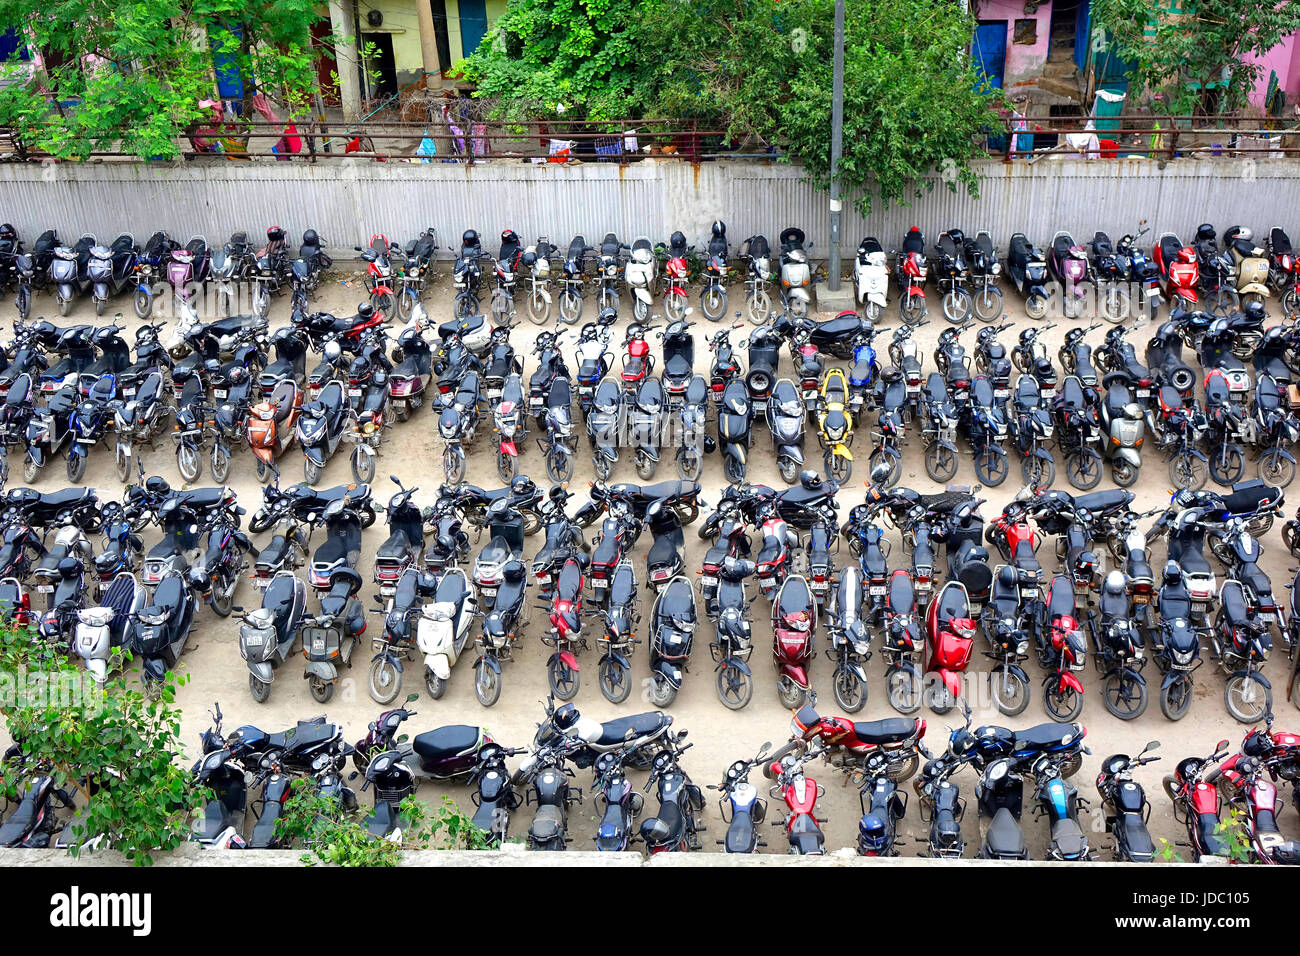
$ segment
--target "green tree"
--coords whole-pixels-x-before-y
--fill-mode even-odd
[[[182,751],[180,736],[181,712],[174,704],[175,678],[170,674],[156,701],[142,694],[137,675],[116,678],[100,688],[58,648],[31,637],[26,631],[7,627],[0,631],[0,714],[11,737],[20,744],[23,759],[6,760],[0,782],[12,799],[33,773],[49,773],[56,787],[73,798],[81,816],[74,835],[82,839],[107,834],[112,846],[138,864],[148,865],[158,852],[172,849],[187,838],[200,795],[190,784],[188,773],[176,761]]]
[[[828,0],[514,0],[476,53],[457,65],[464,77],[477,85],[477,95],[495,99],[501,117],[566,115],[587,118],[693,117],[720,123],[730,138],[773,144],[784,160],[802,163],[814,184],[824,188],[829,180],[834,1]],[[984,84],[968,54],[975,20],[953,0],[848,0],[846,17],[844,157],[841,166],[842,183],[865,215],[876,200],[906,202],[928,189],[934,170],[949,189],[977,189],[969,161],[983,152],[983,136],[997,126],[996,110],[1003,102]]]
[[[178,139],[187,127],[206,116],[198,102],[215,96],[213,52],[228,60],[227,69],[240,72],[247,100],[257,88],[297,110],[307,103],[315,85],[314,58],[309,29],[320,16],[312,0],[185,0],[167,5],[134,0],[0,0],[0,24],[18,24],[29,46],[38,51],[44,67],[29,79],[29,64],[15,60],[0,65],[0,76],[9,81],[0,93],[0,124],[13,128],[24,146],[64,158],[84,158],[93,152],[120,149],[142,156],[174,157],[181,147]]]
[[[1095,27],[1105,31],[1105,38],[1121,58],[1133,64],[1133,80],[1137,86],[1165,96],[1171,112],[1177,115],[1227,113],[1246,106],[1249,94],[1264,76],[1260,63],[1247,61],[1277,47],[1284,38],[1300,29],[1300,3],[1251,0],[1182,0],[1176,14],[1161,0],[1093,0],[1092,15]]]

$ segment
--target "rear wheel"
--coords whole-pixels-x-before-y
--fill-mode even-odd
[[[333,696],[334,688],[333,682],[326,681],[317,677],[312,677],[309,681],[309,687],[311,695],[318,703],[328,703]]]
[[[1289,319],[1295,319],[1300,317],[1300,289],[1293,286],[1284,293],[1280,300],[1280,306],[1284,316]]]

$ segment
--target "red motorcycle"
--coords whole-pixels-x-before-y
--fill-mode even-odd
[[[1027,605],[1033,601],[1041,601],[1040,586],[1042,578],[1042,568],[1035,554],[1042,540],[1034,531],[1028,520],[1030,509],[1029,503],[1022,501],[1013,501],[1006,506],[1001,515],[990,524],[985,533],[986,540],[997,547],[1004,560],[1013,565],[1017,572],[1022,603]]]
[[[683,233],[674,232],[666,252],[666,259],[664,265],[664,279],[665,283],[664,304],[665,312],[671,321],[680,321],[685,317],[689,302],[686,286],[689,279],[690,265],[687,256],[693,247],[687,245]]]
[[[1180,307],[1189,310],[1194,309],[1198,300],[1199,270],[1197,252],[1192,246],[1186,246],[1174,233],[1164,233],[1156,244],[1153,253],[1155,263],[1164,282],[1165,297],[1172,309]]]
[[[792,855],[823,855],[825,839],[819,824],[826,821],[815,816],[816,801],[824,794],[824,789],[813,779],[805,776],[804,768],[807,763],[824,752],[825,748],[814,746],[801,753],[787,753],[766,768],[766,776],[777,781],[770,789],[770,795],[774,797],[779,794],[785,802],[787,811],[782,820],[772,822],[785,828]]]
[[[931,707],[937,713],[945,713],[954,706],[962,695],[962,680],[964,672],[969,664],[976,631],[976,622],[973,618],[968,593],[964,585],[957,581],[948,581],[926,610],[926,674],[935,673],[939,679],[932,696]]]
[[[1074,672],[1085,668],[1086,642],[1076,616],[1076,598],[1073,584],[1068,576],[1058,573],[1052,580],[1043,620],[1038,621],[1035,630],[1040,663],[1048,673],[1043,681],[1045,710],[1056,721],[1070,722],[1078,717],[1084,705],[1084,687]]]
[[[549,636],[542,636],[543,643],[556,648],[547,661],[548,680],[553,695],[562,700],[570,700],[577,694],[580,684],[580,670],[575,651],[580,648],[585,649],[588,642],[582,637],[583,593],[585,579],[582,562],[576,557],[570,556],[563,565],[555,583],[549,617],[551,627]]]
[[[641,383],[652,374],[655,362],[654,358],[650,353],[650,344],[645,339],[646,333],[657,327],[634,323],[629,326],[623,343],[626,349],[621,376],[624,389],[635,394]]]
[[[1276,785],[1268,779],[1264,762],[1257,757],[1243,757],[1235,767],[1244,779],[1244,801],[1252,844],[1257,860],[1261,863],[1271,865],[1300,865],[1300,842],[1286,839],[1278,829],[1276,817],[1280,808]]]
[[[1281,778],[1292,783],[1298,806],[1300,806],[1300,735],[1272,729],[1273,717],[1271,712],[1266,715],[1266,728],[1253,727],[1245,735],[1239,752],[1223,762],[1210,779],[1220,788],[1228,799],[1238,799],[1244,784],[1244,778],[1237,765],[1248,758],[1258,758],[1275,779]]]
[[[400,252],[400,247],[396,247],[384,234],[372,234],[367,248],[363,250],[360,246],[354,247],[355,251],[361,252],[366,265],[365,286],[369,294],[371,307],[377,311],[387,313],[391,310],[395,301],[392,284],[392,271],[391,257],[394,249]]]
[[[765,504],[760,519],[761,523],[762,545],[756,560],[756,570],[761,592],[770,601],[789,573],[792,560],[792,549],[798,542],[798,537],[783,518],[779,516],[777,505],[771,501]]]
[[[888,718],[874,721],[858,722],[839,716],[821,716],[816,709],[816,692],[810,690],[807,703],[793,713],[791,726],[792,740],[773,754],[773,759],[779,761],[786,754],[802,748],[804,742],[819,741],[827,753],[827,761],[835,767],[864,767],[868,757],[879,751],[895,752],[910,751],[907,759],[890,762],[890,778],[899,781],[905,780],[914,773],[918,765],[917,746],[926,732],[926,721],[918,718]]]
[[[1219,825],[1220,797],[1218,789],[1204,778],[1225,755],[1229,744],[1228,740],[1220,740],[1216,746],[1214,753],[1205,758],[1189,757],[1178,763],[1174,774],[1168,775],[1163,780],[1164,789],[1172,802],[1175,819],[1185,825],[1198,863],[1225,864],[1229,862],[1227,845],[1218,834]]]
[[[802,575],[787,577],[772,604],[773,658],[778,673],[777,692],[782,705],[789,709],[797,709],[806,698],[810,688],[809,667],[812,657],[817,614],[817,606],[807,581]]]
[[[928,277],[928,268],[925,252],[925,238],[918,228],[912,227],[904,238],[902,248],[896,256],[896,277],[900,288],[899,306],[900,314],[906,324],[915,325],[921,322],[927,311],[924,288]]]

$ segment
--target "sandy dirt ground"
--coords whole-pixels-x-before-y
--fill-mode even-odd
[[[1092,806],[1082,812],[1093,845],[1109,860],[1111,851],[1094,785],[1099,764],[1109,753],[1135,753],[1149,740],[1161,741],[1160,759],[1137,774],[1150,799],[1152,835],[1173,842],[1187,839],[1161,789],[1161,780],[1184,755],[1208,753],[1220,737],[1238,743],[1245,729],[1224,710],[1222,670],[1209,660],[1195,676],[1197,696],[1186,719],[1167,722],[1154,699],[1141,718],[1125,723],[1105,712],[1092,663],[1083,675],[1089,696],[1082,716],[1091,753],[1074,781]],[[671,710],[675,727],[688,729],[693,746],[683,766],[699,785],[717,783],[731,760],[752,756],[764,741],[786,741],[791,715],[777,701],[775,674],[765,649],[771,645],[767,603],[755,603],[755,694],[747,709],[732,713],[717,699],[708,647],[713,631],[701,615],[691,671]],[[268,704],[252,701],[237,638],[238,615],[224,621],[203,605],[196,614],[197,627],[178,669],[189,679],[179,693],[184,712],[184,740],[195,750],[213,701],[221,703],[228,729],[246,722],[276,731],[323,710],[310,698],[298,652],[279,670]],[[444,698],[435,702],[426,696],[418,661],[406,667],[404,693],[419,692],[418,715],[404,726],[411,735],[448,723],[481,724],[509,747],[529,744],[547,692],[544,646],[537,639],[545,615],[534,609],[521,654],[505,667],[503,696],[494,708],[481,708],[473,693],[472,652],[456,666]],[[442,475],[436,421],[426,408],[406,423],[394,426],[381,452],[374,490],[380,520],[365,533],[361,567],[365,605],[372,608],[371,556],[388,534],[381,517],[393,474],[422,489],[416,500],[430,504]],[[817,763],[810,773],[826,790],[818,806],[830,850],[855,844],[860,796],[841,771]],[[355,741],[382,709],[367,693],[368,645],[361,647],[326,713]],[[596,686],[594,649],[580,655],[585,680],[575,702],[585,714],[602,720],[653,709],[637,691],[621,707],[608,704]],[[314,307],[348,313],[366,296],[352,264],[340,262],[316,296]],[[1149,453],[1135,489],[1137,509],[1167,503],[1169,483],[1165,461]],[[573,848],[592,848],[600,812],[591,797],[590,771],[580,771],[577,783],[588,796],[570,815]],[[1038,664],[1026,661],[1034,697],[1023,715],[1005,719],[989,704],[975,711],[974,721],[1023,728],[1044,721]],[[498,487],[490,429],[481,429],[469,453],[468,480],[486,487]],[[1263,565],[1284,597],[1294,563],[1281,542],[1278,521],[1263,542]],[[84,482],[111,496],[120,494],[109,441],[94,450]],[[835,712],[826,632],[819,623],[812,675],[824,712]],[[262,500],[249,452],[239,450],[230,481],[250,514]],[[1300,715],[1282,698],[1289,664],[1280,646],[1268,666],[1281,726],[1300,724]],[[869,664],[869,700],[857,720],[894,716],[883,689],[883,663],[878,653]],[[871,436],[864,427],[856,436],[857,467],[848,487],[837,495],[843,510],[861,502]],[[904,486],[937,491],[924,471],[920,439],[912,433],[904,450]],[[968,856],[976,852],[980,828],[973,797],[975,777],[969,769],[954,779],[971,805],[963,823]],[[909,782],[910,806],[901,827],[903,856],[917,853],[926,830]],[[165,437],[145,458],[147,471],[180,483],[171,441]],[[751,480],[784,488],[760,431],[750,467]],[[917,332],[928,375],[937,334],[946,324],[931,293],[931,321]],[[89,301],[78,302],[71,318],[59,321],[52,298],[41,295],[32,310],[57,322],[96,321]],[[474,810],[466,787],[423,784],[417,795],[432,802],[448,794],[469,813]],[[1042,859],[1047,845],[1047,823],[1028,814],[1022,820],[1032,856]],[[426,295],[426,308],[435,319],[450,317],[451,295],[445,276]],[[1019,488],[1014,475],[1000,487],[985,490],[984,516],[994,517]],[[702,481],[705,501],[713,503],[725,483],[719,458],[708,456]],[[934,752],[942,752],[954,714],[941,717],[922,710],[930,725],[925,739]],[[319,487],[351,481],[346,445],[331,459]],[[593,473],[584,440],[571,486],[580,504]],[[707,374],[711,357],[703,341],[712,329],[697,311],[696,371]],[[1026,320],[1019,295],[1008,291],[1005,306],[1018,327],[1002,336],[1009,349]],[[726,829],[711,801],[702,841],[710,852]],[[547,485],[540,455],[530,438],[521,469]],[[523,319],[514,334],[518,353],[527,356],[538,327]],[[61,460],[40,476],[38,487],[49,491],[67,483]],[[687,528],[686,568],[697,569],[706,546]],[[296,447],[280,464],[287,483],[301,478],[301,456]],[[633,658],[634,678],[644,687],[648,679],[647,650],[641,644]],[[1067,327],[1080,320],[1063,320],[1045,335],[1053,360]],[[780,829],[765,826],[768,853],[786,850]],[[272,326],[287,322],[288,297],[279,297],[272,304]],[[138,323],[125,295],[106,314],[120,310],[128,327]],[[522,808],[511,823],[511,834],[525,834],[531,811]],[[626,454],[618,465],[615,480],[638,480]],[[963,456],[956,482],[976,482],[969,457]],[[1048,576],[1058,567],[1051,544],[1039,551]],[[256,606],[257,593],[245,581],[235,602]],[[1300,836],[1296,815],[1287,811],[1280,822],[1289,835]],[[982,634],[977,640],[972,668],[986,671]],[[622,316],[610,346],[616,353],[630,315]],[[881,326],[892,329],[900,323],[893,300]],[[635,551],[640,574],[650,536],[646,533]],[[676,477],[672,461],[665,459],[655,480]],[[1140,329],[1131,338],[1141,354],[1151,329]],[[894,532],[892,566],[907,560]],[[1144,673],[1158,691],[1159,673],[1152,663]],[[541,537],[528,538],[526,559],[540,547]],[[1151,557],[1158,569],[1165,558],[1163,542]],[[769,819],[778,819],[780,796],[770,801]],[[146,548],[159,540],[156,527],[146,531]],[[572,366],[572,331],[563,346]],[[790,374],[790,357],[784,353],[780,374]],[[821,459],[810,434],[810,460]],[[733,310],[744,291],[733,286]],[[974,332],[963,337],[973,355]],[[588,297],[585,315],[594,315],[594,302]],[[1098,488],[1113,487],[1108,474]],[[1090,335],[1094,347],[1105,332]],[[22,479],[15,465],[12,485]],[[852,560],[843,548],[838,561]]]

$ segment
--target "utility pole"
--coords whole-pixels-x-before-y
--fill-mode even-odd
[[[834,26],[832,133],[829,194],[830,198],[830,240],[827,288],[829,292],[838,292],[840,288],[841,256],[840,249],[842,226],[842,205],[840,196],[839,167],[842,154],[843,98],[845,26],[845,0],[836,0]]]

